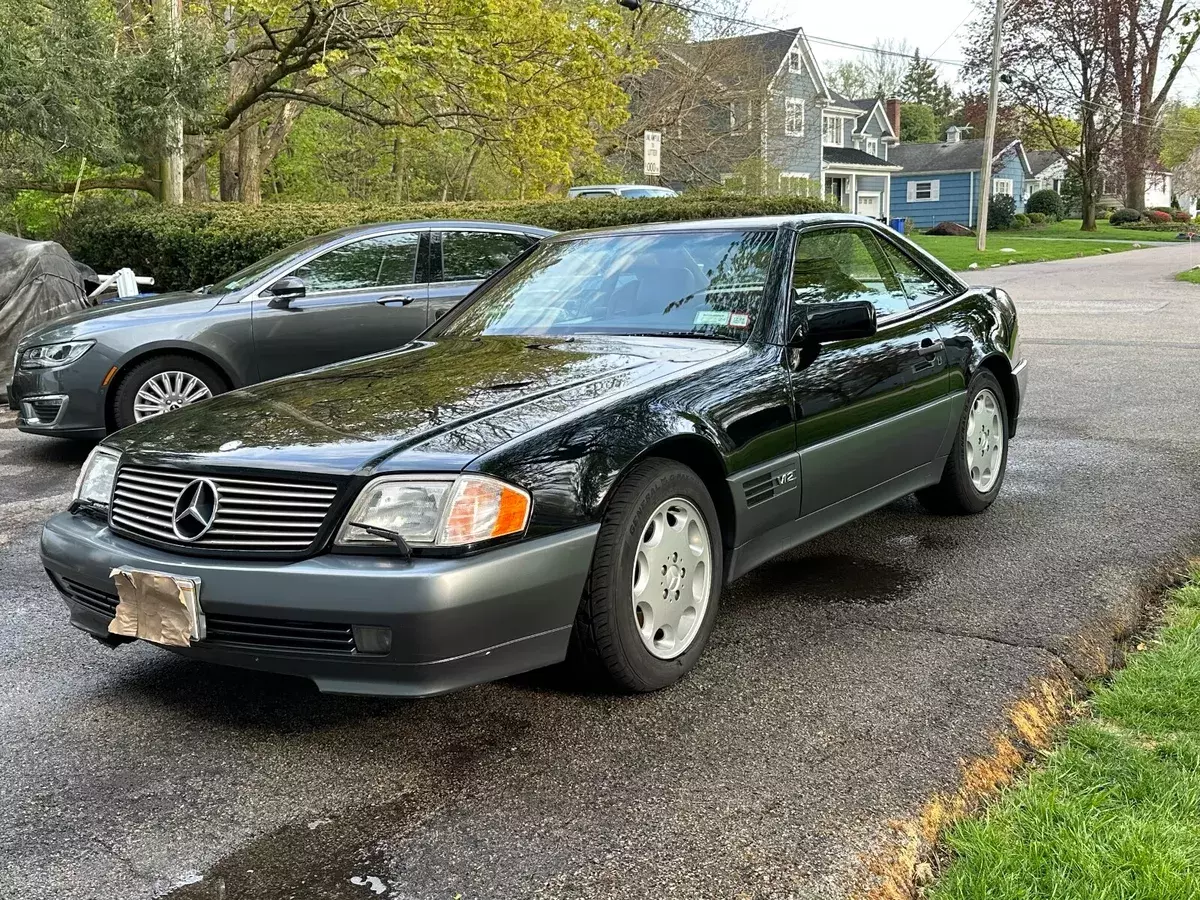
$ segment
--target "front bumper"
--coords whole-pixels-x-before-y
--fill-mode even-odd
[[[62,512],[42,529],[42,562],[67,601],[72,624],[106,640],[116,592],[109,572],[120,565],[200,579],[200,604],[210,624],[208,637],[176,652],[207,661],[310,678],[322,691],[403,696],[429,696],[556,663],[565,658],[569,635],[591,561],[598,526],[589,526],[464,558],[404,560],[372,556],[324,555],[297,562],[277,563],[194,558],[153,549],[116,536],[105,525],[86,517]],[[385,655],[360,654],[353,644],[339,649],[313,649],[305,635],[351,634],[354,625],[391,628],[391,650]]]
[[[105,411],[105,389],[101,384],[111,365],[107,357],[93,349],[72,365],[45,369],[17,369],[8,388],[9,405],[18,411],[17,429],[29,433],[72,438],[101,439],[106,435]],[[37,415],[27,402],[36,398],[62,398],[57,415],[51,419]]]

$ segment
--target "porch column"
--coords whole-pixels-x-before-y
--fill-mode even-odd
[[[850,204],[849,211],[853,213],[858,213],[857,204],[857,173],[851,173],[850,178]]]
[[[885,173],[884,180],[883,196],[881,205],[882,213],[882,217],[886,220],[890,222],[890,183],[891,177],[890,173]]]

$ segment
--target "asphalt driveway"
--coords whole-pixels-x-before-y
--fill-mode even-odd
[[[861,874],[860,857],[894,839],[888,821],[914,814],[930,794],[956,785],[962,759],[988,751],[1006,706],[1046,673],[1089,675],[1103,667],[1114,635],[1133,621],[1135,586],[1172,554],[1193,549],[1200,523],[1200,287],[1170,281],[1200,250],[1171,246],[1099,258],[974,273],[1010,288],[1020,305],[1025,346],[1034,363],[1031,391],[1001,499],[987,515],[969,520],[934,519],[906,500],[757,570],[728,592],[711,647],[692,678],[654,697],[618,698],[572,690],[554,670],[419,703],[319,696],[303,682],[206,666],[138,645],[110,652],[69,626],[36,558],[37,525],[66,502],[83,449],[22,436],[0,418],[0,894],[11,899],[148,897],[313,898],[837,897]]]

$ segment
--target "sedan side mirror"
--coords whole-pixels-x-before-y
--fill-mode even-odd
[[[288,308],[293,300],[305,296],[306,290],[306,285],[300,278],[293,276],[285,276],[277,281],[265,290],[265,293],[273,297],[269,305],[275,308]]]
[[[820,343],[871,337],[877,333],[877,319],[875,305],[869,301],[845,301],[839,302],[800,304],[797,309],[800,315],[800,321],[793,337],[793,343]]]

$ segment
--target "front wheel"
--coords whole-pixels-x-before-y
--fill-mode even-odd
[[[955,440],[941,480],[938,484],[917,493],[918,500],[932,512],[949,515],[977,514],[987,509],[998,496],[1006,470],[1008,447],[1008,419],[1003,390],[992,372],[982,370],[975,375],[968,387],[967,398]]]
[[[572,638],[572,656],[622,689],[639,692],[658,690],[677,682],[693,668],[708,641],[715,620],[723,578],[723,547],[715,506],[702,481],[692,470],[672,461],[653,458],[638,465],[616,489],[605,514]]]
[[[152,357],[140,363],[122,377],[113,401],[113,416],[116,427],[120,429],[211,397],[226,389],[223,379],[212,366],[189,356],[171,354]]]

